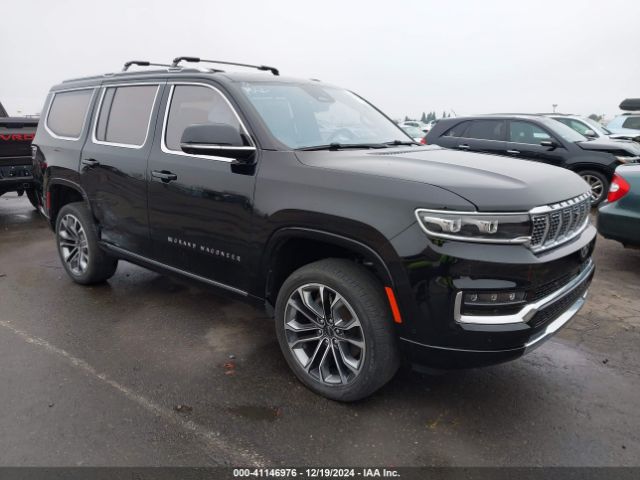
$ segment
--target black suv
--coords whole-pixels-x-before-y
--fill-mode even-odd
[[[589,221],[589,188],[577,175],[556,167],[417,145],[386,116],[355,93],[317,81],[282,78],[274,67],[255,67],[271,73],[227,73],[217,69],[182,68],[183,62],[200,59],[179,57],[168,68],[91,77],[64,82],[50,90],[35,140],[35,171],[44,192],[46,214],[55,233],[62,264],[73,281],[86,285],[110,279],[120,259],[208,284],[239,299],[264,306],[273,317],[281,350],[296,376],[313,391],[344,402],[367,396],[390,380],[403,359],[417,366],[442,369],[482,366],[514,359],[537,346],[563,326],[582,307],[595,268],[590,258],[597,233]]]
[[[637,162],[640,158],[640,146],[632,142],[619,142],[607,139],[591,140],[564,124],[553,119],[537,115],[510,114],[506,115],[489,115],[445,119],[438,121],[425,138],[425,143],[467,151],[496,154],[536,161],[567,168],[576,172],[590,185],[593,205],[599,205],[606,197],[610,182],[616,167],[621,164]]]

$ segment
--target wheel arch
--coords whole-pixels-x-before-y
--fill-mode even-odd
[[[56,220],[59,212],[65,205],[75,202],[84,201],[89,206],[88,196],[82,187],[78,184],[72,181],[65,179],[53,179],[48,182],[45,196],[46,210],[51,228],[55,229]]]
[[[388,263],[376,249],[360,241],[350,237],[314,228],[300,227],[284,227],[273,233],[266,246],[260,263],[259,286],[269,307],[274,305],[280,288],[288,276],[294,271],[302,266],[324,258],[348,258],[364,265],[386,286],[394,287],[394,278],[389,267]]]

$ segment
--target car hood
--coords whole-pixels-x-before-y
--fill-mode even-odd
[[[599,139],[577,142],[577,145],[584,150],[607,151],[614,153],[621,150],[626,151],[629,155],[636,156],[640,156],[640,143],[631,140],[617,139],[609,139],[599,138]]]
[[[399,148],[379,150],[295,152],[300,161],[307,166],[360,174],[387,177],[391,180],[419,182],[443,188],[460,196],[475,205],[479,211],[527,211],[532,208],[569,199],[587,192],[589,187],[579,176],[569,170],[544,164],[500,156],[449,150],[433,146],[429,147]]]

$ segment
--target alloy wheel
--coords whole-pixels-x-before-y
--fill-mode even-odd
[[[285,335],[287,344],[295,359],[307,374],[320,383],[333,386],[351,384],[361,371],[365,357],[366,349],[364,333],[361,323],[350,304],[338,292],[323,284],[314,283],[304,285],[296,289],[290,296],[285,307],[284,318]]]
[[[80,222],[73,214],[66,214],[61,220],[59,226],[58,239],[59,245],[63,260],[67,265],[70,271],[77,276],[84,274],[88,268],[89,256],[89,250],[88,243],[85,231]]]
[[[604,187],[603,183],[600,178],[592,175],[587,174],[582,176],[582,177],[589,185],[591,189],[591,197],[592,203],[597,202],[602,196],[604,192]]]

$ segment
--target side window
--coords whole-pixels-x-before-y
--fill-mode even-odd
[[[443,136],[456,137],[461,137],[471,122],[469,121],[463,121],[448,130]]]
[[[144,145],[149,130],[150,120],[155,98],[159,87],[158,85],[144,85],[142,86],[131,86],[109,87],[105,91],[97,124],[95,135],[98,141],[121,144],[138,147]]]
[[[185,85],[177,85],[173,88],[166,126],[164,142],[167,148],[174,151],[180,151],[180,141],[185,128],[192,125],[221,123],[230,125],[240,130],[239,120],[223,96],[216,90],[205,86]]]
[[[46,120],[46,127],[57,136],[73,139],[79,139],[86,117],[89,104],[93,94],[93,89],[83,90],[55,93]]]
[[[552,140],[552,137],[543,129],[532,123],[524,121],[510,121],[510,133],[509,138],[511,142],[530,144],[538,144],[542,141],[547,140]]]
[[[505,122],[502,120],[476,120],[471,122],[470,126],[465,133],[465,138],[493,140],[504,140]]]
[[[640,131],[640,117],[629,117],[624,120],[622,127],[624,128],[635,129],[639,129]]]

